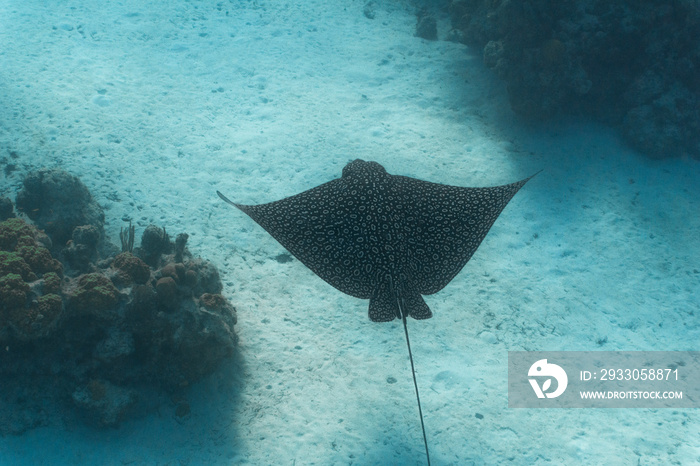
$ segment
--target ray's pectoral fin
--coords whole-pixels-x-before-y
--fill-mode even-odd
[[[369,317],[372,322],[386,322],[391,321],[397,318],[402,320],[402,314],[406,315],[418,320],[427,319],[432,317],[432,313],[420,294],[412,287],[408,286],[402,281],[399,285],[399,291],[395,287],[391,277],[387,277],[377,285],[374,295],[370,298],[369,311]]]
[[[216,192],[219,197],[224,201],[229,204],[235,207],[237,207],[237,204],[232,201],[222,194],[222,193],[217,190]]]

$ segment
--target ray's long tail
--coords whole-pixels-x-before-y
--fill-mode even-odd
[[[428,466],[430,466],[430,458],[427,439],[424,423],[418,387],[415,372],[414,363],[411,350],[409,337],[407,327],[406,315],[404,314],[402,317],[403,325],[407,344],[413,379],[419,412],[423,438],[424,442],[427,461]]]

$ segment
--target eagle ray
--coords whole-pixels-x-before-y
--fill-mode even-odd
[[[406,321],[408,316],[420,320],[432,317],[432,313],[421,296],[439,292],[457,275],[470,259],[508,202],[532,176],[518,182],[497,187],[471,188],[451,186],[390,174],[378,163],[357,159],[345,165],[341,177],[296,195],[273,202],[257,205],[244,205],[232,202],[217,190],[219,198],[244,212],[261,226],[295,257],[331,286],[351,296],[369,300],[369,318],[375,322],[387,322],[397,318],[402,320],[408,349],[428,465],[430,458]]]

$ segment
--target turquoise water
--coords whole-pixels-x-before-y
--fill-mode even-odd
[[[424,464],[423,444],[401,323],[376,324],[367,319],[367,302],[337,292],[296,261],[281,263],[275,258],[285,251],[249,218],[219,200],[216,189],[238,203],[255,204],[277,200],[338,177],[347,162],[356,158],[378,161],[391,173],[459,186],[492,186],[516,181],[542,169],[509,204],[469,264],[442,292],[425,298],[435,315],[430,321],[408,321],[432,464],[690,464],[700,461],[700,429],[696,410],[517,410],[507,408],[507,351],[517,350],[698,350],[699,335],[700,169],[696,160],[652,161],[626,147],[610,129],[576,120],[535,127],[519,124],[509,112],[505,90],[483,66],[479,54],[457,43],[416,39],[414,6],[398,2],[376,2],[374,20],[363,15],[364,2],[169,1],[78,2],[0,1],[0,160],[14,151],[17,170],[0,176],[0,195],[14,197],[25,172],[45,166],[64,168],[82,179],[106,211],[106,231],[115,242],[127,216],[141,229],[150,223],[189,233],[189,249],[214,262],[221,272],[226,295],[238,310],[239,353],[229,365],[188,392],[192,413],[184,422],[163,411],[125,422],[117,429],[98,431],[79,424],[54,424],[0,439],[0,464]],[[447,18],[438,18],[439,32],[448,28]]]

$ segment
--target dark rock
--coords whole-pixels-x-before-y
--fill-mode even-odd
[[[96,248],[100,237],[100,232],[95,226],[91,225],[85,225],[83,226],[79,226],[74,229],[72,235],[72,240],[74,243],[84,245],[91,248]]]
[[[23,181],[23,188],[17,195],[17,207],[22,211],[41,229],[45,230],[52,238],[54,246],[62,248],[71,237],[73,231],[77,226],[86,225],[94,226],[103,238],[104,213],[83,183],[76,177],[60,169],[43,169],[29,173]]]
[[[196,277],[196,280],[190,278],[191,281],[196,281],[193,287],[193,294],[196,296],[200,296],[205,293],[220,294],[223,288],[218,271],[211,263],[200,258],[196,258],[188,262],[186,265],[188,271],[193,271]]]
[[[376,11],[375,10],[376,6],[374,1],[369,1],[364,5],[363,9],[363,13],[366,18],[370,19],[374,19],[376,15]]]
[[[137,397],[135,390],[117,386],[105,380],[93,379],[86,385],[75,390],[72,396],[74,403],[85,412],[91,422],[101,426],[115,426],[128,415],[129,411],[136,405]]]
[[[203,305],[196,307],[185,313],[181,312],[169,314],[168,328],[172,328],[170,352],[159,354],[164,360],[158,365],[163,368],[160,372],[162,380],[171,386],[186,386],[215,370],[221,360],[231,355],[234,349],[236,340],[233,328],[236,322],[235,309],[224,299],[218,303],[218,307],[212,310]]]
[[[12,203],[10,199],[6,197],[0,197],[0,222],[1,222],[9,218],[15,218],[14,208]]]
[[[191,411],[190,404],[185,401],[179,401],[176,406],[175,410],[175,414],[177,418],[182,419],[187,417],[190,415]]]
[[[90,264],[95,262],[98,257],[97,245],[100,235],[96,227],[90,225],[86,226],[78,226],[73,231],[71,241],[70,239],[63,251],[63,255],[72,268],[84,273],[90,269]]]
[[[196,287],[197,281],[197,274],[194,270],[190,269],[185,272],[185,277],[184,284],[189,287],[192,288]]]
[[[124,366],[130,362],[128,357],[135,353],[135,342],[133,334],[126,329],[118,326],[113,326],[108,329],[107,336],[96,345],[94,353],[94,357],[103,364],[111,366],[113,371],[112,380],[121,380],[123,374],[131,369]]]
[[[3,391],[0,400],[0,411],[2,415],[0,419],[0,435],[20,435],[31,429],[49,424],[50,400],[47,400],[51,393],[56,394],[55,386],[50,390],[46,390],[47,384],[38,382],[33,378],[20,377],[24,380],[16,380],[17,383],[10,383],[3,381]]]
[[[183,257],[185,250],[186,244],[189,236],[185,232],[177,235],[175,243],[175,262],[183,262]]]
[[[126,315],[128,320],[141,322],[151,318],[157,306],[157,295],[153,285],[142,285],[140,286],[135,286],[132,291],[131,302],[127,309]],[[138,324],[139,329],[145,328]]]
[[[438,39],[437,32],[437,23],[435,18],[431,15],[425,12],[420,12],[417,16],[416,32],[415,33],[416,36],[424,39],[433,41]]]

